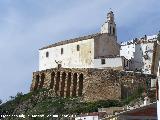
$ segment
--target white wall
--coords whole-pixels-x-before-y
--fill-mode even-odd
[[[75,120],[99,120],[98,117],[99,116],[85,116],[81,117],[76,117]]]
[[[115,36],[111,36],[105,33],[106,34],[101,34],[91,39],[84,40],[66,44],[40,50],[39,51],[39,68],[40,72],[42,70],[54,68],[57,68],[60,63],[63,68],[93,68],[95,67],[94,63],[95,64],[94,58],[102,56],[106,56],[113,55],[111,56],[119,55],[119,46],[116,40],[116,38]],[[79,51],[77,51],[77,45],[81,46]],[[46,52],[50,53],[49,54],[49,57],[46,57]],[[61,54],[61,48],[63,48],[63,54]],[[121,66],[120,64],[119,66]]]
[[[143,43],[144,42],[136,44],[134,43],[128,45],[126,44],[121,45],[120,54],[120,56],[124,56],[126,58],[131,60],[132,62],[131,68],[129,69],[133,70],[137,69],[138,70],[142,70],[143,73],[147,74],[151,74],[151,69],[153,62],[152,64],[153,56],[154,42],[145,42]],[[149,59],[145,59],[144,56],[147,56],[148,58]]]
[[[123,59],[121,57],[118,57],[114,58],[108,58],[94,59],[94,68],[110,68],[108,67],[113,68],[117,68],[118,67],[123,69]],[[105,64],[103,64],[101,63],[101,59],[105,59]]]
[[[135,44],[132,44],[128,45],[121,45],[120,52],[120,56],[124,56],[126,59],[130,59],[134,57],[135,48]]]
[[[89,67],[93,66],[93,61],[92,61],[94,57],[94,40],[92,39],[87,39],[89,40],[85,40],[72,43],[58,46],[45,49],[41,50],[39,50],[39,70],[43,70],[52,68],[56,68],[58,66],[56,62],[55,61],[59,62],[59,64],[61,64],[63,68],[87,68],[85,67],[91,68]],[[77,51],[77,45],[81,46],[80,47],[80,51]],[[46,52],[49,52],[49,56],[47,59],[46,55]],[[63,48],[63,54],[61,54],[61,48]]]
[[[142,68],[142,69],[145,74],[151,74],[151,68],[153,64],[152,62],[153,58],[154,43],[148,43],[140,45],[142,46],[143,56],[146,56],[147,54],[148,58],[149,59],[145,59],[145,57],[143,57],[143,61],[144,65]]]

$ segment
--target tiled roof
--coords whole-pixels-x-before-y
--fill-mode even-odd
[[[95,33],[97,34],[87,35],[89,36],[84,36],[76,38],[63,41],[58,42],[50,45],[42,48],[38,50],[41,50],[49,48],[58,46],[70,43],[72,43],[84,40],[89,39],[102,35],[101,33]],[[102,33],[105,34],[107,33]]]

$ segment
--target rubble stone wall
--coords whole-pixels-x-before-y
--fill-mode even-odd
[[[56,95],[64,97],[74,97],[79,96],[84,98],[84,100],[89,101],[105,100],[109,99],[114,100],[119,100],[126,97],[126,96],[130,95],[141,86],[145,89],[146,89],[147,83],[150,83],[150,79],[154,77],[150,75],[146,75],[139,73],[128,72],[116,70],[108,69],[95,69],[89,68],[81,69],[73,68],[75,69],[63,68],[57,69],[53,68],[55,69],[50,69],[42,71],[38,71],[33,73],[33,78],[31,86],[31,91],[33,91],[42,88],[52,89],[54,90]]]

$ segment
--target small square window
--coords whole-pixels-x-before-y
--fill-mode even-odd
[[[49,55],[49,52],[46,52],[46,56],[48,59]]]
[[[105,59],[101,59],[101,64],[105,64]]]
[[[63,54],[63,48],[61,48],[61,54]]]
[[[80,47],[81,46],[77,45],[77,51],[80,51]]]

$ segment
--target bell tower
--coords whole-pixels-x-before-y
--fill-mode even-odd
[[[101,33],[107,33],[114,36],[117,36],[116,29],[116,25],[114,19],[114,15],[112,11],[110,11],[107,15],[107,19],[103,25],[102,25],[101,29]]]

